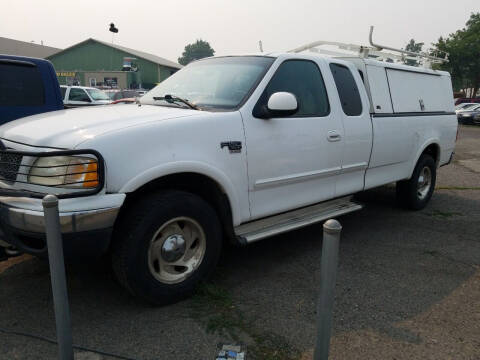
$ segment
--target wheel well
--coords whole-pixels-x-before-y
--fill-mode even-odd
[[[153,180],[131,193],[128,193],[123,208],[128,208],[130,204],[140,197],[142,197],[154,191],[163,190],[178,190],[192,193],[200,197],[214,208],[219,218],[222,225],[224,236],[229,240],[238,244],[233,228],[233,220],[230,202],[223,188],[214,180],[204,175],[196,173],[178,173],[169,175]]]
[[[433,157],[434,160],[437,166],[438,166],[440,154],[440,149],[438,145],[438,144],[433,143],[426,147],[422,154],[428,154]]]

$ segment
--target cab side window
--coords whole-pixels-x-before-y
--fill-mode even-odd
[[[89,97],[83,89],[73,88],[71,88],[70,91],[69,96],[69,100],[72,101],[76,101],[91,102],[90,98]]]
[[[343,111],[348,116],[359,116],[362,112],[362,104],[357,84],[356,83],[351,72],[346,66],[338,64],[332,63],[331,62],[330,66],[338,92]]]
[[[298,104],[298,112],[288,117],[322,117],[330,114],[330,108],[326,90],[322,75],[318,67],[314,62],[307,60],[287,60],[281,64],[267,86],[256,105],[253,111],[253,116],[257,117],[261,117],[262,108],[266,106],[269,98],[273,93],[280,92],[289,92],[296,96]]]

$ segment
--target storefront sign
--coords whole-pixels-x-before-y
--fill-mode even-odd
[[[75,77],[76,72],[56,72],[57,77]]]

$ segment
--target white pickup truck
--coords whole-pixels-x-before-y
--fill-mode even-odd
[[[91,87],[75,86],[69,86],[61,85],[60,88],[63,99],[63,102],[66,108],[82,106],[103,105],[110,104],[112,101],[108,95],[108,94],[103,91],[96,88]]]
[[[302,53],[279,53],[262,56],[233,56],[208,58],[191,63],[142,97],[139,104],[107,106],[65,110],[24,118],[0,127],[0,137],[3,148],[0,153],[0,198],[1,244],[42,257],[46,253],[42,200],[44,194],[53,193],[59,197],[60,218],[66,255],[110,254],[117,278],[133,294],[156,304],[172,302],[191,294],[197,284],[211,274],[216,265],[224,240],[242,245],[356,210],[362,206],[350,200],[352,194],[396,181],[400,202],[412,209],[423,209],[433,194],[437,168],[450,162],[455,147],[457,124],[449,73],[360,58],[342,59]]]

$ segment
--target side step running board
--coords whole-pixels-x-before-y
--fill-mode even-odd
[[[240,237],[243,242],[249,243],[296,229],[300,228],[331,218],[346,214],[361,209],[362,205],[356,203],[351,200],[351,196],[341,198],[321,203],[273,216],[250,222],[239,226],[234,229],[236,235]]]

